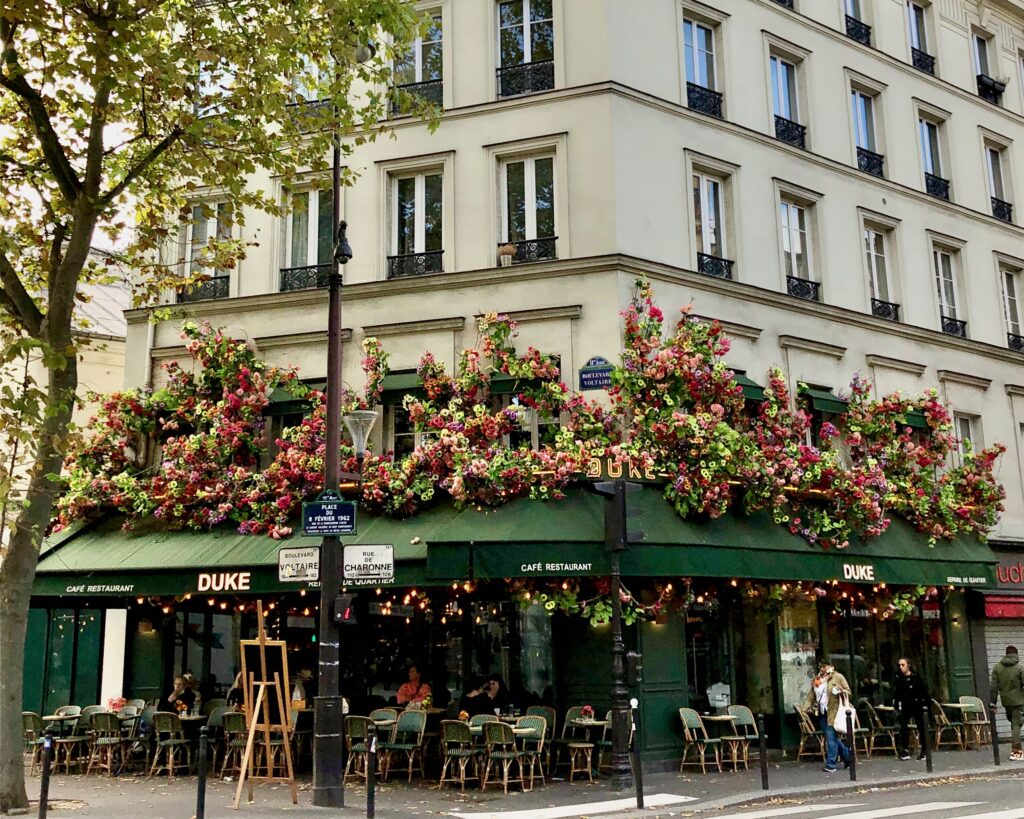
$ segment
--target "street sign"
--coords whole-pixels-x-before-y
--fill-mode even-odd
[[[302,526],[303,534],[309,536],[330,536],[351,535],[356,533],[356,502],[342,500],[338,494],[329,490],[321,493],[315,501],[304,502],[302,506]]]
[[[377,545],[366,545],[346,544],[343,551],[343,577],[345,583],[362,584],[378,581],[389,581],[394,579],[394,548],[393,544]]]
[[[319,547],[287,547],[279,550],[278,559],[279,582],[307,582],[319,580]]]
[[[596,356],[589,359],[579,371],[580,391],[607,389],[612,385],[611,377],[614,367],[606,358]]]

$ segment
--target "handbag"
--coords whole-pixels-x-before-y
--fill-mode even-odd
[[[837,734],[845,735],[847,731],[846,710],[851,707],[845,694],[841,693],[839,696],[839,706],[833,723],[833,727]],[[853,709],[853,723],[855,730],[858,720],[856,710]]]

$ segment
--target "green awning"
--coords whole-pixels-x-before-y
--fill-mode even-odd
[[[269,396],[269,404],[264,408],[263,415],[268,416],[278,416],[305,413],[310,410],[310,404],[308,400],[296,397],[284,387],[276,387]],[[305,383],[310,389],[322,391],[326,389],[326,381],[320,380]]]
[[[836,414],[841,414],[847,411],[848,402],[841,399],[828,390],[819,389],[805,386],[800,389],[800,395],[806,396],[809,400],[814,409],[827,413]]]
[[[907,412],[902,421],[908,426],[914,429],[928,429],[928,424],[924,412],[916,409]]]
[[[402,404],[404,398],[408,393],[424,400],[426,394],[422,383],[416,371],[390,373],[385,376],[382,385],[382,403],[389,406]]]
[[[743,372],[734,372],[734,379],[739,386],[741,386],[744,399],[754,401],[764,401],[764,387],[760,385],[751,379]]]

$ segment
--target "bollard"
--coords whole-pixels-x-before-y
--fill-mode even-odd
[[[850,781],[857,782],[856,747],[856,736],[854,732],[854,711],[850,708],[846,708],[845,712],[846,716],[847,738],[849,742],[849,769]],[[843,742],[841,738],[837,738],[839,742]]]
[[[630,702],[631,710],[631,719],[633,731],[633,756],[634,778],[637,808],[642,810],[645,806],[644,802],[641,745],[640,724],[639,715],[637,714],[638,698],[632,698]]]
[[[47,815],[51,760],[53,751],[53,739],[51,731],[46,731],[44,737],[41,768],[41,774],[38,819],[46,819]]]
[[[376,760],[377,756],[377,740],[376,725],[371,721],[367,727],[366,745],[367,749],[366,770],[366,786],[367,794],[366,813],[367,819],[374,819],[375,815]]]
[[[1001,764],[1000,755],[998,745],[998,741],[996,717],[996,704],[992,703],[989,710],[990,726],[994,765],[999,767]]]
[[[922,706],[922,726],[924,734],[921,746],[926,758],[926,769],[930,774],[933,770],[932,749],[932,744],[930,738],[930,715],[928,705]]]
[[[198,771],[196,811],[195,819],[205,819],[205,807],[207,771],[208,736],[208,725],[203,725],[200,729],[198,752]]]
[[[757,726],[759,745],[759,757],[762,789],[767,791],[769,789],[768,774],[768,768],[766,752],[766,737],[764,723],[764,715],[759,713],[757,716]]]

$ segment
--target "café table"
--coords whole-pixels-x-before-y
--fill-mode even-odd
[[[71,723],[76,723],[80,719],[79,715],[48,715],[42,717],[42,721],[48,725],[55,725],[58,738],[65,736],[66,726]]]
[[[732,762],[734,771],[738,771],[738,760],[740,756],[744,738],[738,736],[735,731],[735,716],[726,714],[718,715],[702,715],[701,719],[705,723],[711,723],[716,727],[717,737],[725,742],[728,748],[730,761]]]
[[[208,715],[200,714],[178,714],[181,723],[185,739],[189,741],[190,745],[197,747],[199,739],[201,727],[207,723],[208,719]],[[193,765],[195,765],[198,754],[193,754]]]
[[[982,726],[986,723],[974,723],[968,720],[968,714],[976,714],[980,716],[984,713],[971,703],[955,702],[944,702],[939,704],[942,709],[955,709],[960,712],[959,716],[953,721],[962,723],[962,728],[965,748],[973,745],[980,749],[984,746]],[[969,729],[973,739],[969,737]]]

